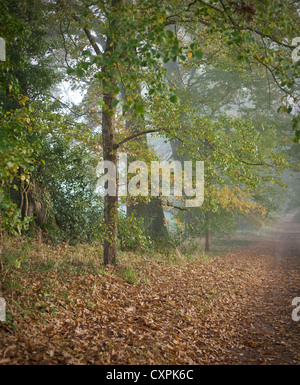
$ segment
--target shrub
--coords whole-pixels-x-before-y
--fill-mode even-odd
[[[119,229],[118,233],[119,243],[121,250],[138,250],[136,249],[144,250],[148,249],[152,247],[152,242],[150,237],[146,231],[144,222],[142,218],[136,218],[133,213],[131,216],[125,216],[121,214],[119,217],[118,225]]]

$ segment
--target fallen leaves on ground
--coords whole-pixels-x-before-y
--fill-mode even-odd
[[[113,269],[83,268],[76,259],[63,264],[55,263],[43,269],[34,267],[39,263],[39,255],[32,256],[26,276],[21,268],[8,273],[4,280],[12,284],[4,286],[2,293],[7,302],[9,322],[0,324],[0,364],[300,364],[300,323],[292,320],[292,299],[300,295],[300,257],[294,243],[286,243],[282,255],[278,256],[277,251],[282,245],[282,239],[274,237],[270,239],[262,239],[228,253],[215,256],[204,263],[202,259],[169,263],[143,256],[134,259],[141,278],[136,284],[129,284]]]

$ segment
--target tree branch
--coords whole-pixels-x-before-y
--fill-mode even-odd
[[[168,202],[163,202],[163,205],[167,205],[165,206],[171,207],[178,210],[184,211],[188,211],[189,209],[184,207],[176,206]]]
[[[117,142],[116,148],[118,148],[125,143],[140,136],[144,135],[148,133],[153,133],[158,132],[163,130],[165,130],[161,128],[159,129],[151,129],[136,133],[124,139],[118,143]]]
[[[102,53],[91,32],[88,28],[84,27],[83,26],[83,31],[84,31],[88,39],[94,50],[96,54],[97,55],[101,55],[101,53]],[[82,24],[80,19],[77,15],[73,14],[72,16],[74,20]]]

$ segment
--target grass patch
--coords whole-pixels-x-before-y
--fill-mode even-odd
[[[19,277],[8,277],[3,283],[2,287],[4,290],[21,292],[23,288],[22,285],[21,281],[17,278]]]
[[[125,281],[130,284],[136,284],[140,281],[137,279],[137,275],[135,271],[131,269],[127,268],[128,269],[123,269],[118,272],[118,275]]]
[[[188,245],[181,253],[176,253],[175,247],[163,252],[156,252],[152,250],[142,252],[120,251],[118,256],[117,267],[108,267],[103,265],[103,254],[102,247],[99,243],[89,244],[81,244],[74,246],[68,244],[52,245],[43,242],[39,239],[26,240],[22,239],[3,237],[3,272],[0,283],[0,295],[8,298],[20,300],[20,306],[13,306],[18,315],[32,306],[36,309],[37,317],[41,316],[48,312],[55,314],[61,305],[73,306],[76,301],[68,290],[72,290],[73,282],[79,280],[83,282],[91,280],[93,289],[96,293],[100,284],[106,280],[122,280],[131,285],[150,285],[155,274],[159,275],[162,269],[185,267],[188,263],[207,263],[213,255],[204,253],[199,244],[198,253],[196,247]],[[58,306],[48,306],[52,300]],[[30,307],[27,291],[34,297],[30,297]]]
[[[217,251],[224,249],[225,251],[229,247],[247,246],[253,244],[253,240],[249,239],[237,239],[239,238],[226,239],[218,238],[213,240],[213,246],[221,246],[223,248],[219,248],[218,247]]]

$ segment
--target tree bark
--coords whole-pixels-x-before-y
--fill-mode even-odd
[[[116,181],[116,192],[115,196],[106,195],[104,203],[105,236],[104,239],[104,264],[115,264],[117,256],[117,235],[118,201],[118,181]],[[117,154],[116,147],[115,124],[115,112],[113,115],[109,115],[107,111],[112,110],[112,102],[114,98],[112,94],[106,94],[103,99],[106,106],[107,110],[102,111],[102,124],[103,146],[103,154],[104,160],[112,162],[117,170]]]
[[[211,250],[211,241],[210,224],[210,219],[209,214],[207,211],[205,214],[205,251],[208,252]]]
[[[103,93],[102,124],[103,156],[103,160],[112,162],[117,170],[117,149],[115,119],[116,113],[114,102],[116,99],[115,90],[117,82],[112,70],[115,71],[116,63],[110,60],[116,48],[116,39],[112,38],[117,29],[117,16],[113,15],[118,11],[118,6],[122,4],[124,0],[111,0],[111,13],[109,33],[107,35],[103,56],[108,59],[108,65],[102,65],[101,72]],[[104,202],[104,215],[105,229],[103,249],[103,258],[104,264],[115,264],[116,262],[118,247],[117,237],[118,233],[117,223],[118,219],[118,180],[116,180],[116,192],[115,196],[106,195]],[[83,29],[96,54],[100,56],[102,53],[89,28],[83,25]],[[81,23],[79,16],[73,15],[73,19]]]
[[[103,160],[112,162],[117,170],[117,147],[116,136],[115,117],[116,113],[113,101],[116,99],[115,90],[117,82],[111,70],[112,70],[115,64],[111,64],[108,66],[102,66],[102,75],[103,97],[104,105],[102,111],[102,128],[103,150]],[[116,192],[115,196],[105,195],[104,210],[105,232],[103,250],[104,265],[110,264],[111,265],[116,264],[118,248],[118,230],[117,226],[118,218],[118,180],[116,180]],[[107,38],[104,54],[109,60],[116,48],[116,43],[109,35]],[[123,0],[112,0],[112,13],[115,12],[116,8]],[[115,25],[114,17],[112,18],[111,25],[111,29],[113,32]]]

